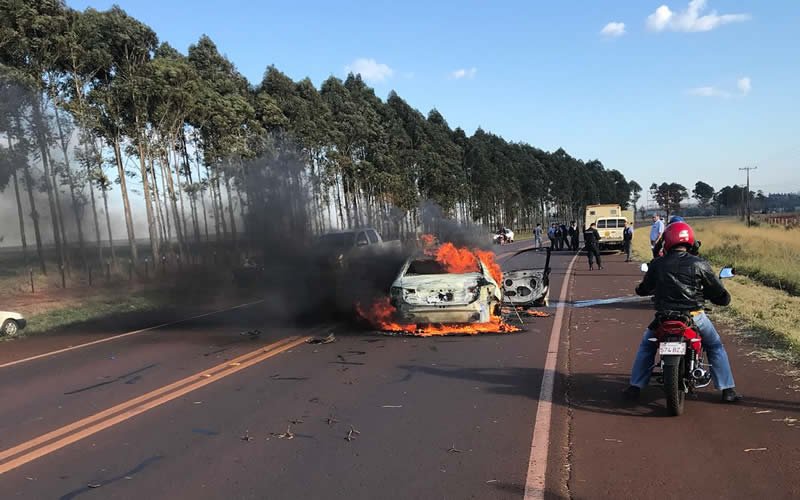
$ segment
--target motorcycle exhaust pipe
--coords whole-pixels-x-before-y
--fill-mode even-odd
[[[707,375],[707,371],[702,368],[695,368],[691,373],[692,377],[695,379],[700,380],[704,379]]]

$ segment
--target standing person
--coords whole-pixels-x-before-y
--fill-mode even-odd
[[[664,223],[658,214],[653,214],[653,223],[651,227],[650,236],[651,246],[653,254],[653,259],[659,256],[663,243],[663,235],[665,227]]]
[[[600,234],[595,227],[596,223],[591,223],[589,228],[584,233],[584,239],[585,249],[587,252],[589,267],[591,271],[593,268],[593,259],[597,259],[598,268],[602,270],[603,269],[599,249]]]
[[[677,222],[669,225],[664,235],[666,255],[652,262],[643,280],[636,288],[636,294],[642,296],[655,295],[656,311],[680,311],[690,316],[701,338],[703,347],[707,355],[714,384],[722,393],[722,402],[735,404],[743,398],[735,391],[735,384],[728,356],[719,334],[704,311],[705,300],[709,300],[716,305],[727,306],[732,299],[706,260],[690,254],[689,250],[695,246],[695,236],[692,228],[684,222]],[[639,398],[641,390],[648,385],[659,344],[651,341],[655,325],[651,324],[645,331],[635,359],[631,374],[630,385],[623,393],[626,398],[634,400]]]
[[[542,235],[543,231],[541,225],[541,223],[537,223],[535,228],[534,229],[534,248],[541,249],[542,245]]]
[[[556,227],[555,223],[552,223],[548,230],[548,236],[550,240],[550,246],[551,250],[556,250],[556,236],[555,227]]]
[[[571,221],[571,225],[569,230],[571,239],[570,244],[570,250],[577,252],[579,249],[579,239],[580,235],[575,221]]]
[[[561,223],[560,228],[562,236],[562,249],[566,248],[568,251],[570,247],[570,243],[568,229],[566,225],[567,224]]]
[[[631,262],[631,251],[633,235],[634,231],[632,222],[628,222],[623,232],[623,243],[624,249],[626,256],[625,262]]]

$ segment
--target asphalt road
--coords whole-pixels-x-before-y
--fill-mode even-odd
[[[276,323],[262,303],[171,325],[13,365],[4,363],[178,318],[129,318],[124,325],[100,324],[96,331],[3,344],[0,364],[0,498],[522,498],[529,479],[532,440],[553,318],[525,317],[524,331],[515,334],[433,338],[392,337],[335,324],[296,329]],[[651,387],[641,405],[625,405],[618,399],[641,329],[652,313],[641,303],[572,307],[579,300],[629,295],[638,275],[635,267],[611,256],[605,270],[589,273],[582,257],[570,279],[560,343],[547,468],[546,496],[579,498],[714,497],[797,498],[800,494],[800,428],[792,419],[800,418],[800,395],[780,373],[780,366],[747,357],[747,346],[729,346],[739,386],[748,397],[747,405],[721,406],[710,389],[688,404],[684,417],[667,418],[658,389]],[[558,298],[572,254],[554,253],[551,298]],[[505,268],[542,265],[542,254],[528,253],[503,263]],[[334,344],[306,344],[305,338],[336,333]],[[502,254],[525,245],[502,246]]]

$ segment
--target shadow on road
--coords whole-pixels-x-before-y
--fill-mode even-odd
[[[596,413],[637,417],[661,418],[670,417],[666,408],[663,390],[658,385],[652,385],[644,390],[639,401],[631,402],[623,399],[622,392],[628,385],[628,375],[617,373],[586,373],[566,377],[562,374],[556,374],[556,393],[554,399],[554,404],[565,405],[569,400],[569,407],[575,411],[584,411]],[[480,382],[489,386],[487,390],[493,394],[516,396],[522,396],[538,400],[543,370],[539,368],[501,368],[445,367],[410,365],[400,365],[399,368],[408,372],[398,382],[404,382],[419,374]],[[768,410],[786,411],[800,413],[800,406],[793,402],[758,398],[746,398],[740,406]],[[686,405],[701,404],[723,404],[720,400],[720,393],[712,388],[707,388],[687,397]]]

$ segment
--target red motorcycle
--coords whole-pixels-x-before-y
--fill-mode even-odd
[[[702,346],[702,340],[698,332],[694,330],[692,317],[684,312],[674,311],[661,311],[656,314],[654,336],[647,340],[657,342],[659,358],[654,366],[660,368],[660,372],[653,370],[657,381],[663,385],[667,401],[667,409],[672,416],[680,416],[683,412],[686,394],[709,385],[711,381],[710,366],[707,362]],[[723,279],[734,277],[734,268],[726,267],[720,271],[719,277]],[[646,272],[648,264],[642,264],[642,270]]]

